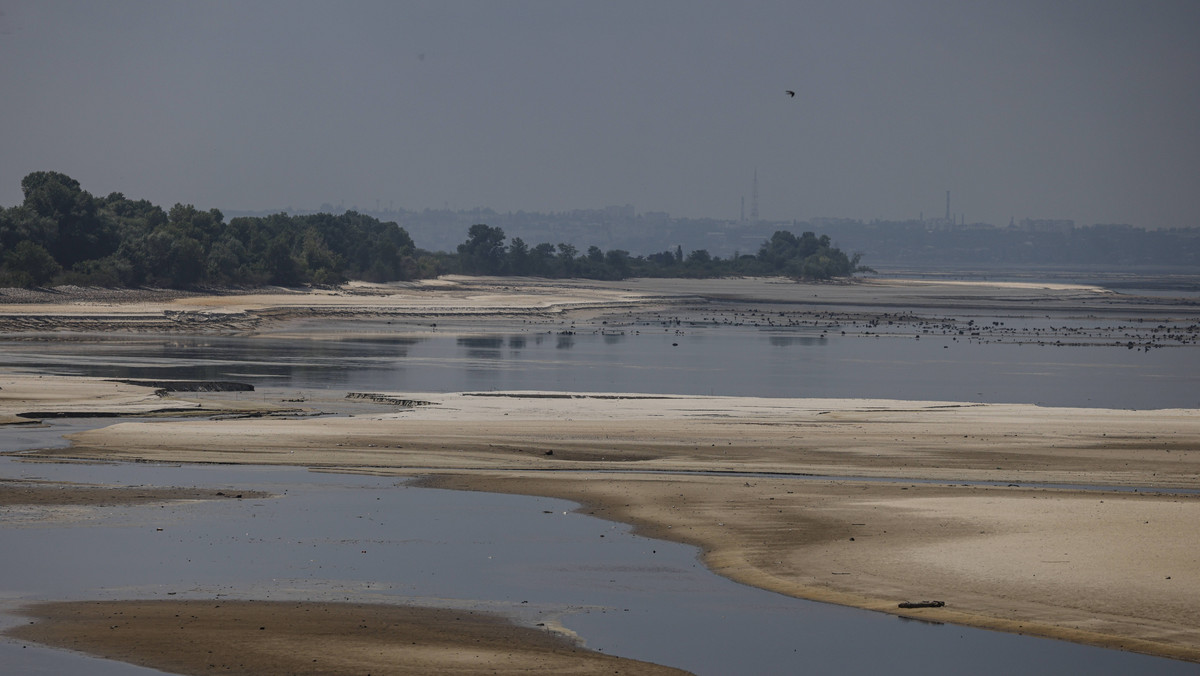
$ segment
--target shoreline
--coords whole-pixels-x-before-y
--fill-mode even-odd
[[[743,514],[751,518],[730,517],[731,511],[717,511],[704,502],[703,491],[726,496],[745,485],[742,478],[726,482],[714,481],[693,486],[678,482],[655,491],[619,489],[607,493],[586,477],[572,480],[478,474],[439,474],[418,479],[418,485],[444,489],[510,493],[565,499],[579,503],[581,513],[633,525],[635,534],[697,546],[707,568],[736,582],[807,600],[847,606],[933,623],[944,623],[1059,640],[1200,663],[1200,650],[1195,643],[1195,631],[1181,632],[1175,620],[1190,614],[1190,605],[1175,603],[1171,611],[1152,603],[1141,607],[1137,619],[1114,611],[1112,603],[1074,609],[1060,597],[1042,600],[1016,595],[1001,602],[976,588],[975,580],[947,580],[914,571],[911,566],[900,575],[884,566],[898,563],[894,552],[871,552],[860,544],[889,533],[878,525],[878,515],[864,510],[845,509],[846,519],[807,524],[818,533],[811,540],[773,549],[745,537],[733,543],[725,530],[750,529],[758,535],[780,525],[761,525],[770,516],[760,510]],[[714,525],[688,521],[669,522],[656,514],[655,500],[672,499],[709,509],[708,517],[727,519]],[[890,524],[894,539],[906,539],[929,552],[924,564],[937,564],[937,551],[946,541],[933,535],[928,524]],[[786,508],[846,508],[816,492],[779,481],[776,494],[802,495]],[[912,485],[905,499],[892,498],[888,505],[902,510],[929,493],[941,493],[940,499],[957,501],[961,496],[938,485],[925,492]],[[852,490],[860,496],[896,489],[895,485],[857,485],[852,481],[836,482],[838,491]],[[1046,503],[1081,499],[1064,491],[1037,495]],[[900,603],[938,599],[945,607],[904,609]],[[962,567],[1001,553],[991,549],[956,562]],[[1001,505],[1005,498],[970,490],[971,498]],[[953,518],[951,509],[938,510],[936,519]],[[1064,534],[1056,530],[1039,535],[1039,540]],[[1117,606],[1133,601],[1136,595],[1123,595]],[[796,569],[816,567],[820,572],[798,574]],[[1094,550],[1080,554],[1095,554],[1112,541],[1106,540]],[[1190,635],[1186,644],[1177,643],[1182,633]],[[866,567],[859,559],[876,558]],[[1114,501],[1114,494],[1105,494],[1103,500]],[[1186,528],[1186,519],[1175,523]]]

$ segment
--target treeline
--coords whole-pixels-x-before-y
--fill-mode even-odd
[[[799,236],[787,231],[776,231],[760,248],[757,254],[739,255],[724,259],[712,256],[706,249],[693,250],[685,255],[681,247],[644,256],[631,256],[628,251],[617,249],[604,251],[594,245],[581,253],[574,245],[542,243],[531,247],[519,237],[506,244],[503,228],[478,224],[470,227],[467,240],[456,248],[458,253],[455,270],[468,274],[535,276],[556,278],[575,277],[597,279],[621,279],[629,277],[705,277],[784,275],[799,279],[820,280],[851,276],[854,272],[871,270],[859,265],[860,255],[849,256],[832,244],[828,236],[805,232]]]
[[[68,284],[115,287],[156,286],[178,288],[212,285],[329,285],[353,279],[380,282],[426,278],[448,273],[618,279],[634,276],[677,277],[710,277],[736,275],[784,275],[811,280],[848,276],[861,269],[857,259],[832,246],[828,237],[806,232],[798,237],[787,231],[776,232],[756,253],[722,259],[700,249],[684,255],[682,248],[636,257],[623,250],[603,251],[594,245],[583,252],[567,243],[528,245],[518,237],[507,243],[503,229],[482,224],[470,226],[467,239],[452,253],[419,251],[406,231],[398,225],[351,211],[338,216],[325,213],[297,216],[238,217],[226,222],[219,209],[202,210],[178,203],[169,210],[116,193],[96,198],[68,176],[55,172],[34,172],[22,179],[23,204],[0,210],[0,287]]]
[[[34,172],[22,179],[23,204],[0,211],[0,286],[35,286],[52,282],[117,287],[145,285],[184,288],[198,285],[331,284],[351,279],[391,281],[438,274],[433,260],[421,260],[409,235],[396,225],[356,213],[236,218],[227,223],[219,209],[202,210],[178,203],[168,211],[145,200],[129,200],[121,192],[95,198],[69,176],[54,172]]]

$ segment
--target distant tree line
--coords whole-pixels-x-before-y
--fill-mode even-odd
[[[129,200],[120,192],[97,198],[81,188],[79,182],[59,172],[34,172],[22,179],[23,204],[0,210],[0,286],[40,286],[52,283],[118,287],[153,286],[184,288],[206,285],[328,285],[353,279],[381,282],[433,277],[445,273],[619,279],[634,276],[677,277],[710,277],[732,275],[786,275],[807,280],[846,277],[861,269],[858,256],[849,257],[830,243],[829,237],[778,231],[756,253],[721,259],[702,249],[684,255],[682,248],[636,257],[623,250],[603,251],[594,245],[581,253],[574,245],[542,243],[531,247],[518,237],[507,243],[502,228],[479,224],[470,227],[467,239],[452,253],[421,251],[401,226],[358,213],[239,217],[226,222],[220,210],[177,204],[167,211],[145,200]]]
[[[505,245],[505,232],[499,227],[477,224],[470,227],[467,240],[458,246],[454,270],[468,274],[533,276],[556,278],[573,277],[597,279],[621,279],[629,277],[693,277],[784,275],[799,279],[820,280],[850,276],[856,272],[871,270],[860,265],[860,255],[849,256],[832,245],[828,236],[805,232],[799,236],[787,231],[776,231],[760,248],[757,254],[736,255],[725,259],[713,256],[705,249],[693,250],[685,255],[681,247],[644,256],[632,256],[628,251],[617,249],[605,251],[593,245],[582,253],[574,245],[542,243],[531,247],[519,237]]]

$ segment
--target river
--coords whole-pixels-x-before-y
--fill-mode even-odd
[[[4,513],[0,595],[9,606],[31,599],[212,597],[406,602],[494,609],[527,622],[558,618],[594,649],[711,674],[878,673],[1063,674],[1196,673],[1196,665],[1061,642],[952,626],[924,624],[870,612],[802,601],[733,583],[705,571],[694,548],[633,536],[627,527],[574,513],[571,503],[547,499],[430,490],[379,478],[318,474],[299,469],[30,463],[0,460],[0,478],[265,489],[278,498],[85,510],[66,520],[46,520],[36,509]],[[349,391],[405,392],[520,389],[807,397],[869,397],[1129,408],[1200,407],[1195,345],[1139,350],[1110,345],[1062,346],[963,338],[956,333],[916,335],[824,327],[723,326],[689,322],[646,322],[623,325],[487,325],[476,331],[394,324],[381,321],[300,326],[288,336],[76,336],[71,339],[0,341],[1,368],[30,372],[131,378],[234,380],[256,384],[257,391],[243,396],[269,398]],[[156,672],[2,640],[0,658],[7,674],[135,674]],[[61,434],[98,421],[60,421],[41,429],[4,429],[0,447],[11,450],[61,444]]]

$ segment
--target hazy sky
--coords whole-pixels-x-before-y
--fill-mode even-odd
[[[176,202],[233,210],[315,208],[323,202],[372,209],[376,206],[552,211],[622,204],[684,216],[738,217],[742,196],[749,214],[753,172],[758,171],[760,214],[770,220],[832,216],[888,220],[943,215],[949,189],[956,215],[1004,225],[1012,218],[1074,218],[1078,223],[1125,222],[1148,227],[1200,226],[1200,2],[1082,0],[734,2],[620,0],[475,2],[129,1],[0,0],[0,206],[20,203],[19,179],[32,170],[61,170],[98,196],[115,190],[168,207]]]

